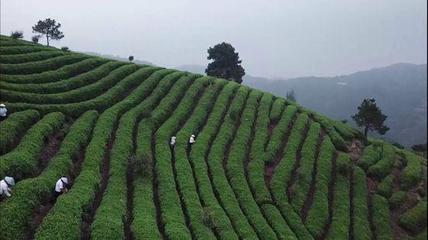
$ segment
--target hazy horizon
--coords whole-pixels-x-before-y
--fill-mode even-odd
[[[9,35],[12,30],[24,30],[24,38],[28,40],[33,34],[30,29],[38,20],[50,17],[61,23],[65,37],[60,41],[52,42],[55,47],[67,46],[72,50],[84,52],[94,52],[125,57],[132,55],[137,59],[149,61],[157,65],[168,67],[176,67],[182,65],[207,65],[207,48],[223,41],[230,42],[239,53],[246,71],[250,75],[270,78],[289,78],[305,76],[336,76],[398,63],[426,64],[427,52],[427,2],[423,0],[381,0],[377,1],[361,0],[343,1],[339,0],[305,1],[231,1],[221,0],[212,5],[207,1],[186,0],[177,2],[169,0],[153,2],[149,1],[80,1],[61,2],[49,0],[43,2],[31,0],[22,1],[0,0],[1,14],[0,34]]]

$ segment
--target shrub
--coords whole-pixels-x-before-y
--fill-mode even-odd
[[[274,101],[271,112],[270,113],[270,121],[273,123],[278,123],[279,120],[281,116],[282,112],[284,109],[286,105],[286,101],[285,100],[281,98],[278,98]]]
[[[41,36],[39,35],[34,35],[36,36],[32,36],[32,42],[34,43],[38,43]]]
[[[65,52],[70,52],[70,51],[69,47],[65,46],[60,48],[62,49],[61,50]]]
[[[375,177],[380,180],[382,179],[389,174],[394,166],[395,160],[395,151],[393,146],[389,144],[385,143],[384,142],[382,149],[382,156],[380,160],[375,164],[369,167],[368,170],[368,174],[371,176]]]
[[[18,39],[22,39],[23,37],[23,31],[14,31],[11,33],[11,37],[16,40]]]
[[[407,160],[407,165],[402,171],[400,177],[400,183],[402,188],[406,190],[407,190],[415,186],[422,180],[423,177],[422,158],[408,151],[404,152],[405,157]]]
[[[393,184],[394,176],[392,173],[382,180],[382,181],[378,186],[377,193],[383,196],[388,199],[390,197],[391,197],[393,189]]]
[[[391,197],[389,198],[389,202],[390,206],[392,209],[396,209],[400,207],[407,199],[407,192],[403,191],[398,191],[394,193],[393,193]]]
[[[419,202],[417,205],[406,212],[400,217],[399,222],[400,226],[412,232],[416,233],[421,230],[425,227],[427,226],[427,203],[426,199],[424,200]]]
[[[380,144],[372,143],[371,145],[367,146],[364,150],[362,157],[359,159],[358,164],[359,166],[365,170],[368,170],[369,167],[373,165],[380,160],[381,156],[382,149],[382,145]]]

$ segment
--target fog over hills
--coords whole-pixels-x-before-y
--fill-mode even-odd
[[[374,97],[384,113],[388,116],[387,124],[391,129],[384,137],[389,140],[397,142],[408,147],[412,145],[427,142],[427,118],[427,64],[420,65],[403,63],[399,63],[385,67],[372,69],[351,74],[332,77],[304,77],[281,80],[275,80],[248,75],[244,76],[243,83],[250,86],[282,96],[286,95],[287,91],[295,90],[297,101],[304,106],[338,120],[346,119],[352,124],[351,116],[357,111],[357,107],[365,97]],[[205,66],[197,65],[184,65],[176,68],[197,73],[204,73]]]

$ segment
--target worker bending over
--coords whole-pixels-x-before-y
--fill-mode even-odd
[[[69,183],[68,178],[63,176],[57,181],[55,186],[54,197],[56,198],[60,195],[64,193],[68,192],[68,185]]]
[[[0,121],[1,121],[7,118],[7,109],[5,105],[6,104],[0,104]]]
[[[194,144],[196,142],[195,137],[196,136],[192,134],[190,138],[189,139],[189,144]]]
[[[173,147],[175,145],[176,141],[176,137],[174,136],[172,136],[170,141],[170,145]]]
[[[10,197],[12,192],[11,187],[15,185],[15,181],[13,177],[6,176],[3,180],[0,181],[0,198],[2,199],[5,197]]]

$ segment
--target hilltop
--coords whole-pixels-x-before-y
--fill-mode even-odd
[[[131,63],[66,51],[0,36],[0,101],[6,104],[10,113],[8,118],[0,122],[0,178],[10,174],[18,180],[11,197],[0,202],[0,239],[309,239],[426,239],[426,216],[426,159],[410,151],[399,149],[387,142],[374,139],[365,140],[358,130],[277,96],[226,80],[161,67]],[[70,191],[56,200],[51,197],[52,188],[59,177],[67,174],[72,180]],[[188,144],[190,134],[196,134],[196,143]],[[171,136],[178,137],[175,146],[170,145]]]

